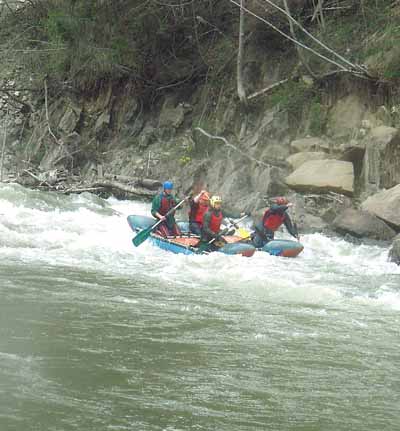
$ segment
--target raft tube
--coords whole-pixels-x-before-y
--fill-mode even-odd
[[[299,255],[303,251],[304,247],[300,242],[292,240],[276,239],[266,244],[263,248],[257,249],[257,250],[266,252],[270,254],[275,256],[288,257],[295,257]],[[182,221],[177,222],[177,223],[182,232],[189,232],[189,223]]]
[[[170,237],[166,238],[156,233],[151,233],[148,240],[154,245],[164,250],[176,253],[184,254],[188,255],[193,254],[208,254],[208,252],[199,252],[197,245],[199,242],[199,237],[194,235],[189,235],[188,232],[183,231],[183,235],[176,237]],[[250,257],[255,253],[255,248],[252,244],[237,242],[241,240],[241,238],[237,236],[224,236],[224,238],[227,242],[227,244],[220,248],[218,252],[230,255],[234,255],[238,254],[243,256]],[[151,227],[155,222],[153,218],[145,216],[135,215],[131,215],[127,217],[128,223],[132,230],[136,233],[144,229]],[[186,225],[179,223],[180,227],[186,227]]]
[[[303,251],[304,247],[300,242],[289,240],[277,239],[269,242],[262,248],[257,250],[263,251],[275,256],[290,257],[295,257]]]

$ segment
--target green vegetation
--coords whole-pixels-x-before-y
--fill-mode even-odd
[[[55,87],[69,86],[79,91],[90,91],[101,87],[105,81],[133,80],[137,94],[142,96],[149,103],[165,89],[192,88],[199,83],[208,82],[213,88],[213,102],[218,102],[219,87],[231,84],[235,74],[239,15],[237,7],[227,0],[198,0],[194,2],[183,2],[176,0],[168,2],[132,0],[30,0],[17,10],[0,17],[0,61],[4,64],[15,62],[23,65],[40,86],[45,75]],[[296,18],[322,41],[352,62],[366,64],[374,76],[388,79],[400,77],[400,50],[398,42],[400,34],[400,3],[383,0],[337,0],[334,7],[324,8],[324,22],[316,20],[311,1],[305,8],[295,10]],[[257,46],[258,61],[272,62],[293,52],[293,45],[263,23],[252,18],[247,21],[246,48],[250,53],[250,45]],[[301,101],[309,97],[309,89],[294,83],[276,91],[270,98],[273,105],[279,104],[297,119],[301,115]],[[303,52],[316,75],[332,70],[332,66],[310,53]],[[289,32],[287,20],[283,15],[277,13],[270,19],[285,32]],[[331,58],[331,54],[325,52],[296,28],[296,36],[308,45]],[[291,71],[286,69],[282,75],[290,76]],[[295,53],[293,63],[297,61]],[[261,14],[261,9],[255,11]]]
[[[305,104],[309,103],[309,99],[312,94],[312,89],[304,84],[303,82],[289,81],[288,83],[281,86],[269,97],[269,106],[279,106],[279,109],[286,110],[288,113],[291,119],[298,122],[302,119],[302,114],[304,110]]]
[[[53,1],[31,0],[16,12],[11,14],[1,23],[0,38],[6,36],[15,51],[25,50],[21,60],[40,81],[46,75],[55,82],[63,83],[67,82],[80,90],[88,90],[99,85],[102,80],[132,79],[136,82],[138,92],[144,92],[166,87],[193,83],[212,73],[217,73],[224,67],[227,57],[234,55],[235,39],[232,28],[238,18],[235,7],[223,1],[202,0],[182,3],[129,0],[61,0]]]
[[[352,62],[367,65],[371,75],[381,78],[391,78],[400,76],[399,44],[400,28],[400,3],[383,0],[366,0],[350,2],[335,13],[327,14],[324,28],[319,27],[315,34],[319,39],[324,41],[334,50]],[[323,70],[328,67],[315,57],[310,57],[311,64],[316,69]],[[316,48],[314,42],[311,47]]]
[[[332,100],[321,95],[325,91],[334,97],[336,90],[352,91],[361,81],[373,91],[382,80],[391,80],[379,103],[387,103],[394,124],[400,124],[399,97],[389,93],[391,85],[400,77],[400,2],[392,0],[337,0],[324,2],[324,20],[315,19],[313,1],[306,2],[294,12],[299,22],[323,42],[353,63],[366,65],[370,73],[376,80],[349,80],[347,75],[323,75],[338,69],[308,51],[301,50],[309,67],[304,66],[293,43],[253,17],[246,20],[243,78],[247,94],[257,94],[245,109],[238,103],[236,73],[239,9],[227,0],[165,1],[150,0],[28,0],[17,10],[11,11],[4,7],[0,12],[0,63],[2,67],[0,78],[26,73],[19,82],[36,96],[32,99],[39,105],[44,103],[44,78],[47,83],[49,108],[67,90],[78,97],[84,106],[80,126],[90,137],[97,113],[106,107],[110,112],[110,128],[108,137],[126,123],[126,145],[131,145],[134,151],[143,152],[156,141],[168,143],[168,148],[182,168],[197,159],[211,156],[216,149],[222,152],[227,147],[193,130],[193,143],[182,145],[175,139],[175,129],[158,130],[153,113],[161,107],[166,94],[177,102],[190,100],[191,110],[185,111],[182,128],[198,126],[212,134],[236,138],[247,127],[248,134],[259,127],[261,113],[274,107],[282,112],[277,116],[285,126],[288,119],[291,129],[318,136],[326,131],[327,108],[322,101],[330,104]],[[88,139],[80,157],[96,158],[110,143],[102,136],[94,140]],[[140,110],[133,125],[132,117],[126,115],[120,101],[131,97],[137,99]],[[313,42],[296,27],[296,38],[331,59],[335,57]],[[276,14],[270,20],[286,33],[290,33],[287,17]],[[47,149],[45,139],[34,155],[38,164]],[[259,91],[286,78],[287,82],[270,92]],[[55,134],[58,123],[52,114]],[[265,13],[262,7],[255,10],[259,14]],[[250,8],[258,2],[246,2]]]

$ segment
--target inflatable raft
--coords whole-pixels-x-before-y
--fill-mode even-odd
[[[304,248],[302,244],[298,241],[278,239],[274,239],[266,244],[263,248],[257,250],[263,251],[275,256],[290,257],[295,257],[302,252]]]
[[[199,242],[199,236],[191,235],[187,232],[187,223],[178,223],[183,232],[181,236],[171,237],[166,238],[153,231],[148,239],[152,244],[164,250],[188,255],[191,254],[208,254],[208,252],[200,252],[198,248]],[[217,251],[229,255],[236,255],[236,254],[248,257],[251,257],[255,251],[255,247],[251,244],[239,242],[243,239],[239,236],[224,236],[224,238],[227,243]],[[145,216],[135,215],[131,215],[127,217],[128,223],[132,230],[137,233],[152,226],[155,222],[153,218]]]

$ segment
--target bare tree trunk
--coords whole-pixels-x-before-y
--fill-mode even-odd
[[[323,4],[324,0],[319,0],[318,5],[319,12],[320,16],[321,26],[324,30],[325,28],[325,20],[323,10]]]
[[[313,0],[314,10],[314,11],[312,19],[313,22],[316,17],[320,24],[323,29],[325,28],[325,21],[323,13],[323,8],[322,8],[324,0]],[[315,1],[319,1],[318,2],[316,5]]]
[[[246,0],[240,0],[240,12],[239,35],[239,39],[237,61],[237,90],[239,99],[242,104],[246,106],[247,104],[247,100],[246,93],[243,82],[243,68],[244,46],[244,34],[245,18],[245,14],[244,9]]]
[[[298,55],[300,61],[304,66],[313,78],[314,77],[316,76],[307,62],[301,48],[298,44],[295,43],[295,45]],[[289,17],[291,17],[291,13],[289,7],[287,3],[287,0],[283,0],[286,13],[287,13],[290,30],[291,35],[294,40],[297,40],[293,22]]]
[[[3,177],[4,157],[5,149],[7,134],[7,127],[6,122],[8,118],[8,109],[7,111],[7,115],[5,119],[4,133],[3,138],[2,150],[1,155],[1,163],[0,170],[1,168],[0,182],[3,182]]]
[[[247,128],[248,116],[247,112],[248,102],[244,85],[243,78],[244,55],[245,33],[245,22],[246,16],[244,8],[245,6],[246,0],[240,0],[240,12],[239,35],[238,51],[237,60],[237,87],[238,95],[239,99],[244,111],[244,116],[239,134],[239,139],[241,139],[245,136]]]

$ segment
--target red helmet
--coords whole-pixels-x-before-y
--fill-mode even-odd
[[[287,205],[289,202],[287,198],[283,197],[276,197],[274,200],[277,205]]]

